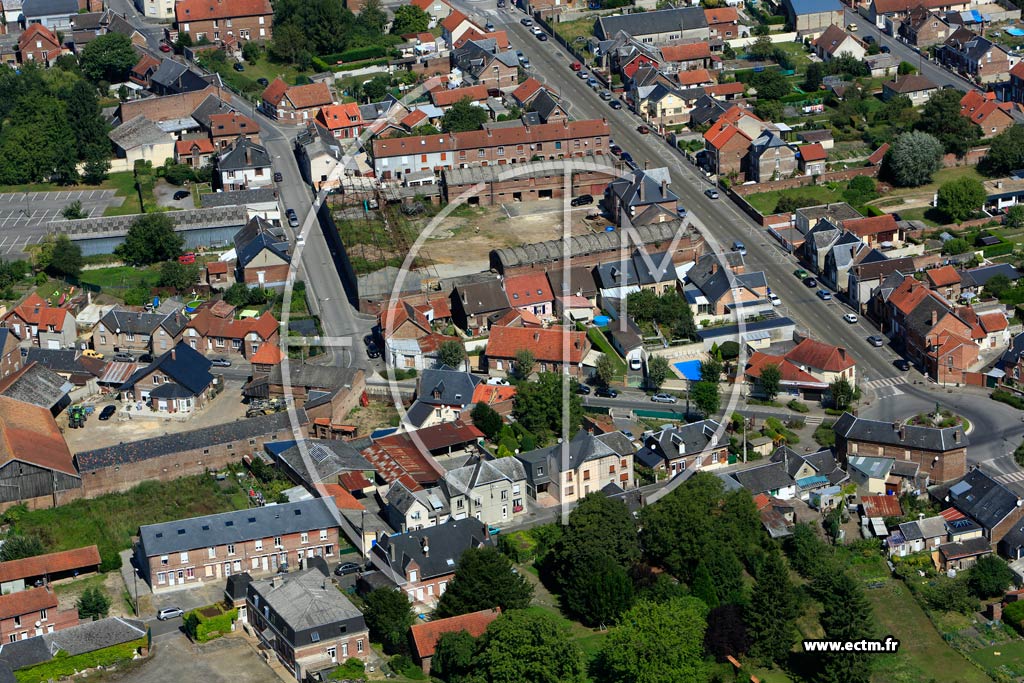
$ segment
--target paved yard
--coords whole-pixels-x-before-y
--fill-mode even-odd
[[[208,683],[280,683],[281,680],[242,637],[226,637],[200,646],[192,645],[182,633],[173,633],[158,637],[155,641],[155,653],[150,661],[120,677],[135,683],[179,683],[183,681],[201,681]],[[115,675],[111,680],[118,680]]]
[[[74,201],[80,201],[84,212],[91,217],[102,216],[107,207],[122,205],[124,197],[115,196],[115,190],[74,190],[70,191],[19,193],[0,193],[0,255],[15,255],[23,253],[25,247],[40,242],[45,235],[47,222],[61,218],[61,211]]]

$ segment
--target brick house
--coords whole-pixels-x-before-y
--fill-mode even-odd
[[[520,351],[527,350],[531,352],[536,362],[536,371],[566,373],[574,377],[581,378],[584,374],[583,361],[591,349],[591,344],[584,332],[570,331],[560,327],[540,328],[502,326],[492,327],[482,362],[489,370],[504,374],[512,374],[516,361],[516,354]],[[564,347],[568,335],[567,357]]]
[[[198,169],[210,164],[217,152],[214,144],[209,138],[199,138],[175,141],[175,163],[185,164],[193,168]]]
[[[276,572],[282,566],[301,567],[306,559],[321,556],[332,562],[339,546],[339,531],[336,520],[337,511],[331,499],[314,499],[295,503],[288,503],[191,518],[140,527],[134,555],[142,577],[156,593],[221,581],[227,577],[244,571],[256,575]]]
[[[283,232],[261,217],[255,216],[233,237],[237,256],[236,267],[236,280],[251,287],[270,288],[282,287],[286,284],[290,270],[291,257],[289,253],[289,243]]]
[[[130,446],[118,445],[75,453],[74,464],[80,474],[85,497],[93,497],[113,492],[126,491],[144,481],[153,480],[165,481],[204,473],[240,461],[243,456],[262,451],[264,443],[293,437],[288,414],[283,412],[238,420],[209,427],[192,429],[177,433],[132,442]],[[298,422],[302,427],[308,423],[306,412],[300,409],[297,413]]]
[[[946,39],[953,30],[937,13],[927,8],[922,4],[911,10],[905,20],[899,24],[898,35],[910,44],[922,48],[945,42]]]
[[[996,100],[996,94],[992,92],[983,93],[976,90],[971,90],[963,96],[960,102],[961,106],[961,115],[966,117],[981,128],[983,138],[993,137],[1013,125],[1024,122],[1024,109],[1016,102],[1000,102]]]
[[[953,32],[937,50],[936,55],[939,62],[951,69],[969,76],[979,83],[988,83],[1006,80],[1011,67],[1011,60],[1009,54],[999,46],[961,26]]]
[[[0,596],[0,643],[7,643],[22,640],[78,625],[79,619],[76,608],[59,610],[57,597],[50,587],[42,586]]]
[[[20,350],[18,338],[14,335],[12,330],[4,327],[0,327],[0,380],[18,371],[22,366],[22,358]]]
[[[441,636],[447,633],[456,633],[463,631],[475,638],[479,638],[486,630],[490,623],[501,615],[501,607],[495,607],[453,617],[438,619],[417,623],[412,626],[409,633],[412,646],[412,653],[415,660],[421,666],[424,673],[429,675],[431,666],[431,661]]]
[[[216,314],[210,309],[203,309],[188,323],[183,332],[182,341],[192,348],[202,353],[212,353],[236,355],[247,359],[257,352],[262,345],[267,344],[278,345],[280,324],[270,311],[265,312],[258,318],[236,319],[232,316],[223,317]]]
[[[927,269],[924,274],[925,280],[930,288],[951,301],[959,297],[961,288],[961,279],[960,272],[950,265],[946,265],[938,268]]]
[[[992,548],[1013,561],[1024,555],[1024,546],[1021,542],[1020,524],[1024,514],[1024,506],[1016,493],[976,466],[965,472],[960,480],[948,489],[948,501],[952,507],[981,526],[983,535]]]
[[[934,93],[938,91],[938,86],[926,77],[916,74],[896,75],[893,80],[882,83],[882,99],[888,101],[898,96],[906,96],[915,107],[926,103]]]
[[[557,444],[514,456],[523,464],[526,471],[528,495],[537,501],[548,496],[560,504],[571,503],[592,492],[601,491],[611,485],[623,490],[635,487],[634,470],[634,454],[636,450],[628,437],[618,431],[595,435],[581,429],[569,442],[567,452],[563,452],[563,444]]]
[[[250,141],[244,136],[239,136],[235,142],[216,157],[216,177],[222,190],[229,191],[273,186],[272,161],[266,147]]]
[[[969,442],[961,427],[940,428],[906,425],[899,422],[887,422],[862,419],[846,413],[835,422],[837,458],[844,465],[850,456],[882,457],[917,463],[920,474],[927,474],[932,482],[949,482],[963,477],[966,472],[966,451]]]
[[[52,349],[69,348],[74,344],[77,334],[75,319],[68,307],[51,306],[34,292],[0,320],[0,326],[10,329],[23,345],[29,345]]]
[[[511,306],[516,309],[528,311],[539,317],[547,317],[552,315],[553,295],[547,277],[545,273],[533,273],[513,276],[505,278],[503,283],[506,295]]]
[[[151,363],[138,369],[117,390],[123,394],[125,401],[132,402],[138,401],[148,403],[153,410],[165,413],[190,413],[204,407],[214,394],[214,377],[209,371],[211,362],[184,343],[180,343],[155,359]]]
[[[179,32],[188,35],[195,44],[205,38],[213,42],[222,41],[230,36],[242,41],[255,40],[261,42],[269,41],[272,37],[273,9],[269,0],[232,0],[228,3],[223,0],[181,0],[174,5],[175,18]]]
[[[798,169],[798,162],[796,149],[784,140],[774,131],[765,130],[750,144],[747,161],[747,179],[756,182],[762,182],[786,178],[794,174]]]
[[[160,66],[160,60],[148,54],[144,54],[136,64],[129,72],[129,80],[134,83],[148,89],[151,84],[151,78]]]
[[[369,636],[363,615],[333,582],[327,562],[313,560],[307,569],[251,582],[247,587],[246,614],[263,646],[276,654],[278,660],[298,680],[307,680],[307,674],[341,663],[353,657],[366,661],[370,655]]]
[[[787,391],[798,391],[805,399],[818,400],[823,399],[829,384],[840,378],[846,378],[852,385],[856,385],[856,363],[852,355],[844,348],[805,338],[783,355],[774,355],[756,351],[750,357],[743,373],[752,386],[752,392],[756,392],[761,371],[768,365],[774,365],[779,369],[781,376],[780,385]]]
[[[48,407],[36,405],[0,395],[0,465],[0,511],[16,504],[26,504],[30,509],[54,507],[79,497],[81,493],[82,481],[75,467],[66,442]]]
[[[472,40],[453,51],[452,58],[453,66],[460,69],[465,79],[475,84],[489,89],[511,87],[517,84],[520,65],[516,54],[511,50],[498,48],[496,41],[492,40]]]
[[[18,50],[21,63],[33,62],[46,67],[51,66],[56,59],[62,55],[71,53],[62,46],[55,33],[40,23],[32,23],[24,30],[18,38]]]
[[[467,549],[493,545],[487,526],[475,518],[457,520],[451,519],[443,524],[391,536],[381,536],[370,552],[370,561],[379,570],[401,591],[407,595],[417,611],[428,611],[434,608],[454,576],[461,556]]]
[[[179,342],[188,319],[179,311],[167,314],[130,311],[116,305],[100,319],[93,331],[91,347],[107,356],[117,352],[158,355],[170,350]]]
[[[288,86],[282,79],[277,78],[265,89],[262,95],[261,110],[269,117],[285,123],[298,123],[315,119],[322,108],[333,104],[333,97],[327,84],[323,82],[297,86]]]
[[[764,123],[756,116],[738,106],[733,106],[718,118],[704,134],[706,164],[709,172],[721,174],[741,173],[744,169],[744,161],[753,142],[765,128]]]
[[[357,137],[367,124],[363,119],[358,104],[354,103],[344,103],[342,104],[333,104],[321,107],[316,116],[316,120],[319,125],[330,132],[333,137],[340,139],[349,139]]]
[[[843,220],[842,227],[854,235],[870,247],[877,248],[886,243],[898,248],[902,245],[903,235],[897,222],[892,214],[885,214],[877,216]]]
[[[710,39],[730,40],[739,37],[738,24],[738,10],[734,7],[719,7],[717,8],[704,10],[705,18],[708,25],[709,35]]]

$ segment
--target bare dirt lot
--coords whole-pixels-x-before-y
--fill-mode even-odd
[[[153,657],[147,662],[132,668],[121,675],[113,674],[103,679],[130,681],[134,683],[178,683],[182,681],[203,681],[207,683],[280,683],[281,680],[242,637],[237,636],[222,638],[203,645],[193,645],[181,633],[163,637],[156,642]]]

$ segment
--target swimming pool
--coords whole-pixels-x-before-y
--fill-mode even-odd
[[[690,360],[688,361],[683,361],[672,364],[687,380],[700,380],[701,376],[701,361],[697,360]]]

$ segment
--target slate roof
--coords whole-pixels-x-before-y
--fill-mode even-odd
[[[115,333],[119,330],[123,333],[152,336],[161,326],[172,337],[177,336],[189,321],[179,310],[169,314],[129,311],[116,306],[106,313],[99,321],[109,330]]]
[[[417,393],[417,401],[432,405],[464,405],[471,401],[476,385],[484,380],[468,372],[455,370],[447,366],[441,368],[425,370],[421,373]],[[435,392],[439,394],[436,398]]]
[[[1001,274],[1006,276],[1013,282],[1021,278],[1021,273],[1011,265],[1006,263],[1002,263],[988,266],[983,266],[965,271],[962,275],[962,284],[965,286],[985,286],[990,279],[996,275]]]
[[[215,378],[209,371],[212,362],[184,342],[179,342],[174,348],[155,358],[153,362],[139,369],[120,387],[119,391],[131,390],[140,380],[158,370],[172,379],[178,384],[186,388],[194,395],[199,395],[208,388]]]
[[[65,398],[68,393],[74,389],[74,385],[40,363],[29,361],[29,364],[0,383],[0,395],[49,410]]]
[[[314,473],[310,473],[307,463],[307,458],[303,458],[300,448],[298,444],[279,454],[279,458],[299,477],[306,483],[315,484],[329,479],[340,473],[350,471],[373,471],[373,467],[351,443],[338,440],[305,439],[305,444],[307,449],[308,459],[312,462]]]
[[[483,545],[493,545],[484,523],[473,518],[450,520],[440,525],[381,538],[371,551],[375,559],[390,567],[398,576],[405,576],[405,568],[414,560],[420,567],[419,581],[455,573],[459,560],[465,550]],[[428,553],[423,551],[426,543]]]
[[[714,436],[720,427],[719,423],[711,419],[667,428],[650,436],[646,440],[645,445],[660,453],[662,457],[670,461],[681,457],[700,453],[715,445]]]
[[[637,169],[632,172],[631,177],[623,178],[617,178],[609,184],[608,191],[619,199],[620,203],[624,206],[630,208],[657,203],[678,201],[678,196],[667,187],[671,181],[666,167],[657,169]]]
[[[904,438],[900,438],[899,430],[894,428],[892,422],[877,421],[858,418],[849,413],[845,413],[836,422],[834,428],[836,434],[850,440],[898,446],[902,448],[913,448],[930,451],[942,452],[968,446],[969,442],[968,438],[959,427],[937,428],[909,425],[903,426]],[[954,437],[959,432],[959,441]]]
[[[94,621],[88,621],[76,626],[56,631],[41,636],[47,643],[51,652],[62,651],[71,656],[78,655],[140,639],[146,636],[148,628],[142,620],[118,617],[111,617]]]
[[[486,281],[459,285],[453,291],[452,296],[461,300],[463,308],[468,315],[491,312],[503,309],[509,306],[508,298],[499,280],[484,280]]]
[[[351,387],[355,379],[357,371],[351,368],[315,365],[308,363],[288,363],[290,385],[294,387],[315,388],[330,390],[341,387]],[[283,383],[282,367],[278,365],[271,369],[268,379],[270,384],[279,385]]]
[[[240,137],[230,149],[220,155],[216,166],[220,172],[265,167],[271,167],[271,159],[265,147]]]
[[[789,487],[796,486],[795,482],[781,462],[769,464],[733,473],[733,477],[745,488],[753,494],[764,493]]]
[[[937,515],[930,517],[900,524],[899,527],[901,533],[907,541],[920,540],[946,536],[946,520],[941,516]]]
[[[166,455],[249,439],[256,439],[270,435],[272,439],[292,434],[288,412],[280,412],[213,426],[188,430],[182,432],[76,453],[74,458],[79,470],[85,472],[122,464],[128,464]],[[300,409],[295,413],[300,427],[309,423],[305,411]]]
[[[22,4],[22,13],[26,19],[35,17],[56,16],[68,16],[77,15],[79,11],[79,6],[77,0],[24,0]]]
[[[356,619],[362,620],[362,613],[353,604],[318,567],[314,566],[304,570],[270,578],[253,581],[250,587],[262,597],[261,603],[265,603],[285,621],[285,632],[290,630],[295,634]],[[325,632],[324,637],[334,636]]]
[[[117,127],[109,133],[110,140],[119,147],[125,150],[129,150],[140,146],[174,142],[172,137],[161,129],[158,125],[141,114]]]
[[[991,530],[1013,512],[1018,506],[1019,499],[1015,493],[980,469],[974,468],[948,490],[948,496],[953,505],[959,510],[979,523],[986,529]]]
[[[597,22],[599,30],[598,35],[606,38],[614,36],[621,30],[635,38],[646,35],[664,33],[673,29],[688,30],[707,28],[708,24],[703,8],[698,6],[677,8],[614,16],[600,17]]]
[[[254,216],[246,225],[234,235],[233,239],[239,265],[244,268],[258,255],[266,249],[280,258],[286,263],[290,263],[291,258],[288,252],[289,244],[287,238],[279,237],[281,228],[277,228],[261,216]]]
[[[446,473],[443,482],[449,496],[456,495],[469,495],[476,487],[502,480],[513,482],[518,482],[526,479],[526,472],[521,461],[515,458],[506,457],[493,460],[478,459],[475,463],[451,470]]]
[[[146,557],[150,557],[202,548],[214,547],[231,543],[238,543],[254,539],[285,535],[317,529],[328,529],[337,527],[337,509],[331,499],[314,499],[293,503],[287,503],[190,518],[139,527],[139,541]]]
[[[19,641],[0,644],[0,661],[15,670],[32,666],[48,661],[53,657],[44,636],[34,637]]]
[[[724,114],[731,106],[725,102],[716,99],[710,95],[705,95],[698,99],[690,113],[690,119],[691,125],[698,126],[712,123]]]

